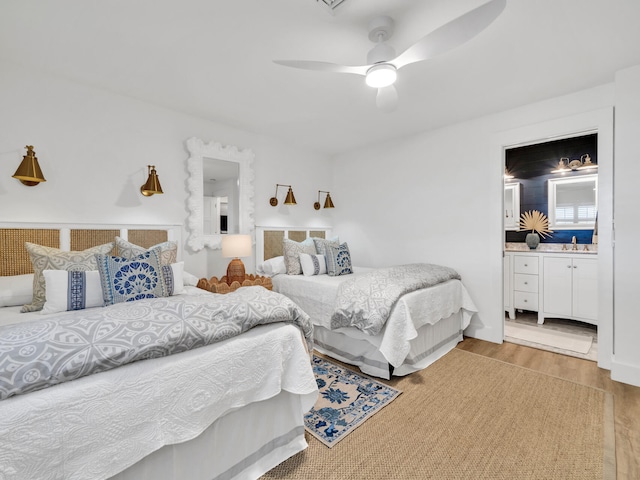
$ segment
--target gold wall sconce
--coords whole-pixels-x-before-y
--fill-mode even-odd
[[[17,179],[26,186],[35,186],[42,182],[47,181],[44,177],[32,146],[26,146],[27,152],[18,168],[12,177]]]
[[[296,205],[297,203],[294,196],[291,185],[286,185],[276,184],[276,191],[274,196],[270,198],[269,202],[271,206],[277,206],[278,204],[277,194],[279,186],[288,187],[288,191],[283,205]]]
[[[320,200],[320,194],[322,193],[326,193],[327,195],[324,204],[323,208],[335,208],[331,198],[330,196],[330,192],[326,191],[318,191],[318,198],[317,202],[314,203],[314,209],[318,211],[321,207]]]
[[[148,178],[145,184],[140,187],[141,195],[147,196],[151,196],[155,194],[163,194],[163,193],[155,167],[152,165],[148,165]]]
[[[591,158],[589,154],[584,154],[578,159],[571,160],[567,157],[563,157],[559,160],[558,164],[555,169],[550,172],[552,173],[562,173],[572,171],[593,169],[597,169],[598,165],[591,162]]]

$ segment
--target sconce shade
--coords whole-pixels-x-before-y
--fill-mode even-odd
[[[331,198],[329,193],[327,193],[327,196],[324,204],[324,208],[334,208],[334,205]]]
[[[231,285],[234,281],[238,281],[241,285],[245,278],[245,268],[243,262],[237,257],[247,257],[252,255],[252,248],[251,235],[222,235],[222,256],[225,258],[233,258],[229,264],[227,270],[227,284]]]
[[[318,198],[317,202],[314,202],[314,209],[318,211],[321,207],[320,200],[320,194],[323,193],[327,193],[323,208],[334,208],[334,205],[330,196],[330,192],[324,191],[318,191]]]
[[[34,186],[46,181],[41,170],[36,156],[32,146],[26,146],[27,152],[15,173],[12,177],[17,179],[27,186]]]
[[[148,178],[145,184],[140,187],[142,195],[147,196],[151,196],[155,194],[163,194],[163,193],[155,167],[156,166],[148,165]]]
[[[296,205],[297,203],[296,201],[291,187],[289,187],[284,203],[286,205]]]
[[[287,185],[277,184],[276,189],[275,196],[271,197],[269,201],[271,206],[277,206],[278,204],[277,193],[279,186],[287,187],[289,188],[283,205],[296,205],[297,203],[294,196],[291,185]]]

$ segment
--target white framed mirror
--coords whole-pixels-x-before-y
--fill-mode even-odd
[[[555,230],[577,230],[594,229],[596,220],[598,196],[598,174],[573,177],[548,179],[548,214],[550,227]]]
[[[187,161],[188,176],[187,185],[188,193],[187,206],[189,213],[187,224],[189,234],[186,245],[195,252],[205,248],[220,249],[225,225],[227,233],[249,234],[253,237],[255,227],[253,198],[254,194],[254,173],[253,168],[254,152],[249,149],[240,150],[235,146],[212,142],[206,143],[195,136],[186,141],[186,146],[190,156]],[[205,221],[205,209],[208,215]],[[237,173],[237,180],[233,175]]]
[[[520,208],[520,183],[506,183],[504,187],[504,209],[505,213],[504,224],[505,230],[519,230]]]

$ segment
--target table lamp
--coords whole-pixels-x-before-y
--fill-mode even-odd
[[[241,284],[245,279],[245,268],[243,263],[239,257],[247,257],[252,255],[252,244],[250,235],[238,234],[227,234],[222,236],[222,256],[225,258],[233,258],[228,266],[226,275],[229,286],[236,280]]]

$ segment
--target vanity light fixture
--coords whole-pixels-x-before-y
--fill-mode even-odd
[[[222,256],[225,258],[233,258],[229,264],[227,270],[227,284],[231,285],[234,281],[238,281],[241,285],[245,279],[245,267],[240,257],[248,257],[252,255],[252,246],[251,235],[243,234],[227,234],[222,236]]]
[[[597,169],[598,165],[591,162],[591,158],[589,154],[584,154],[578,159],[571,160],[567,157],[563,157],[559,160],[558,164],[555,169],[550,172],[552,173],[562,173],[570,171],[584,170],[593,169]]]
[[[277,192],[279,186],[288,187],[288,191],[283,205],[296,205],[297,203],[294,196],[291,185],[287,185],[277,184],[276,189],[275,196],[271,197],[269,201],[271,206],[278,206]]]
[[[151,196],[155,194],[162,194],[164,193],[161,187],[158,176],[154,165],[148,165],[148,178],[145,184],[140,187],[141,195],[147,196]]]
[[[514,175],[510,173],[506,166],[504,172],[504,178],[505,180],[509,180],[514,178]]]
[[[326,191],[318,191],[318,198],[317,202],[314,203],[314,209],[318,211],[321,207],[320,202],[320,194],[323,193],[327,193],[323,208],[334,208],[334,205],[330,196],[330,192]]]
[[[27,152],[18,168],[12,177],[17,179],[26,186],[35,186],[42,182],[46,181],[41,170],[36,156],[32,146],[26,146]]]

